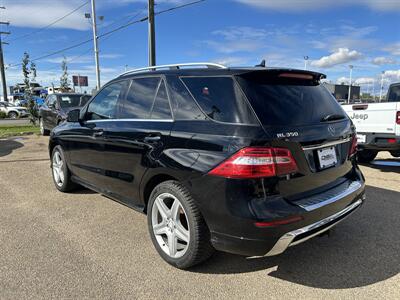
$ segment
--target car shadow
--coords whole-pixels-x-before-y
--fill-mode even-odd
[[[253,258],[251,259],[219,252],[204,264],[191,268],[191,272],[218,274],[228,274],[252,272],[264,270],[261,276],[271,276],[283,280],[311,287],[327,289],[342,289],[360,287],[379,282],[397,275],[400,270],[400,241],[399,237],[400,220],[398,216],[400,211],[400,193],[383,189],[368,186],[366,191],[367,199],[362,207],[352,215],[334,228],[329,236],[317,237],[297,246],[289,248],[284,254],[274,257]]]
[[[379,170],[382,172],[389,172],[400,173],[400,159],[392,158],[388,158],[390,159],[376,159],[369,163],[361,164],[362,165],[366,167],[368,167]]]
[[[12,139],[3,139],[5,140],[0,140],[0,157],[6,156],[10,154],[16,149],[20,148],[24,146],[24,144],[16,140]]]

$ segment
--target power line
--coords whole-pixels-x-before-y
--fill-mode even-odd
[[[76,8],[65,15],[47,25],[36,30],[32,31],[28,33],[17,37],[10,40],[8,41],[14,41],[36,34],[49,28],[59,22],[63,20],[77,11],[89,3],[89,1],[87,1],[85,2]]]
[[[89,39],[85,40],[65,48],[31,59],[32,62],[44,59],[50,57],[54,55],[59,54],[64,52],[78,47],[93,41],[93,37]],[[148,20],[148,19],[147,15],[146,17],[136,20],[129,22],[114,29],[106,32],[100,35],[98,35],[98,38],[102,38],[112,34],[116,32],[126,28],[132,25],[143,22]],[[155,13],[155,15],[157,15],[170,11],[196,4],[202,2],[207,1],[205,0],[197,0],[199,1],[195,1],[163,10]],[[7,66],[11,68],[23,65],[20,63],[13,64],[12,63]]]

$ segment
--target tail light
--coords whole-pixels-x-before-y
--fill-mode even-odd
[[[298,170],[297,165],[290,151],[284,148],[260,147],[248,147],[240,150],[232,156],[210,171],[209,174],[228,178],[254,178],[278,176],[294,173]]]
[[[357,149],[357,136],[354,134],[352,138],[351,145],[350,149],[349,154],[350,157],[354,155],[355,153],[356,155]]]
[[[400,111],[397,111],[396,116],[396,124],[400,125]]]

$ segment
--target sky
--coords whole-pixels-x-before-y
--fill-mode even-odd
[[[353,81],[362,86],[362,91],[379,93],[382,71],[384,71],[384,89],[392,82],[400,81],[400,0],[207,0],[198,4],[164,13],[156,16],[156,36],[157,64],[164,64],[188,62],[216,62],[231,66],[253,66],[265,59],[268,67],[286,67],[303,69],[305,65],[304,56],[308,57],[307,68],[327,74],[329,82],[344,83],[349,82],[349,65],[353,65]],[[90,2],[85,0],[0,0],[0,6],[5,6],[6,10],[0,10],[1,21],[10,21],[10,26],[2,26],[1,30],[12,32],[9,36],[3,36],[3,41],[7,41],[10,45],[3,45],[8,86],[22,81],[21,60],[25,51],[34,59],[88,40],[92,37],[91,24],[83,15],[91,11]],[[146,66],[148,61],[147,40],[147,22],[139,22],[99,39],[101,76],[102,85],[126,70]],[[89,75],[89,90],[95,86],[93,43],[87,42],[78,47],[35,61],[38,71],[36,81],[45,86],[58,85],[61,74],[61,61],[66,58],[70,75]],[[147,15],[147,0],[96,0],[97,15],[103,17],[99,22],[98,35],[103,34]],[[156,0],[156,11],[162,11],[194,0]],[[54,21],[68,14],[63,20],[43,29]]]

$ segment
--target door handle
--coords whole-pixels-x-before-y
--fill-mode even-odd
[[[96,130],[98,131],[94,131],[93,136],[96,137],[101,137],[103,134],[104,133],[103,130]]]
[[[153,142],[158,141],[162,138],[159,136],[147,136],[145,137],[144,138],[144,142]]]

